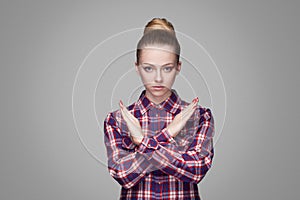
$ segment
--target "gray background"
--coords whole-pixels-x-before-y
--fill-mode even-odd
[[[0,6],[1,86],[1,138],[0,142],[1,174],[0,199],[117,199],[120,187],[108,174],[107,169],[89,155],[77,136],[72,116],[71,95],[75,76],[80,64],[88,52],[99,42],[116,33],[130,28],[141,27],[153,17],[165,17],[172,22],[177,30],[187,33],[195,39],[203,43],[220,68],[227,92],[227,115],[222,134],[216,146],[213,166],[203,181],[199,184],[202,199],[216,200],[221,199],[299,199],[299,163],[297,145],[299,141],[299,60],[299,32],[300,1],[191,1],[184,3],[180,1],[131,1],[126,3],[111,1],[106,2],[96,1],[1,1]]]

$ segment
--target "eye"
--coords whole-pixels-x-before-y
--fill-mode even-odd
[[[164,72],[171,72],[173,68],[174,67],[168,66],[163,68]]]
[[[148,66],[144,66],[143,69],[147,72],[151,72],[153,70],[152,67]]]

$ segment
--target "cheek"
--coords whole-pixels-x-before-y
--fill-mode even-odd
[[[149,82],[151,82],[153,78],[152,77],[150,74],[141,73],[141,78],[144,83]]]
[[[175,81],[176,75],[177,74],[170,74],[170,75],[166,77],[166,82],[169,83],[173,83]]]

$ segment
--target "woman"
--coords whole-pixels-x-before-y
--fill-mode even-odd
[[[211,167],[214,154],[213,147],[214,120],[210,109],[197,105],[198,99],[196,97],[190,104],[181,99],[176,91],[172,86],[177,75],[181,71],[180,50],[180,46],[177,40],[173,25],[164,18],[154,18],[146,25],[143,36],[137,46],[135,68],[145,87],[137,101],[127,107],[120,100],[120,109],[109,113],[104,122],[105,142],[108,159],[108,168],[111,176],[122,186],[120,199],[200,199],[197,185]]]

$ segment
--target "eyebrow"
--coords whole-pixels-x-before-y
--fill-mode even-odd
[[[152,66],[156,66],[156,65],[149,63],[141,63],[143,64],[147,64]],[[173,63],[165,63],[167,64],[163,64],[162,66],[163,66],[171,64],[175,64]]]

